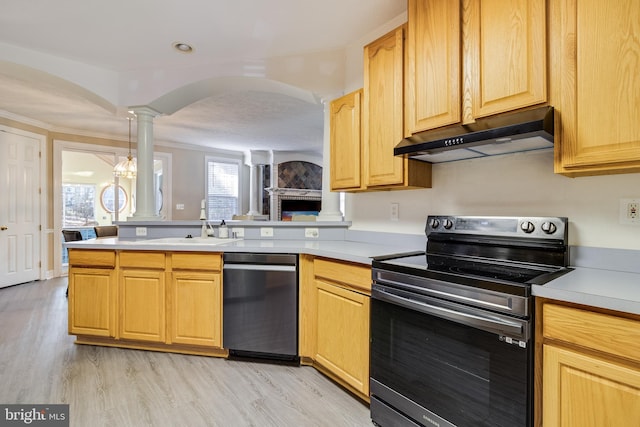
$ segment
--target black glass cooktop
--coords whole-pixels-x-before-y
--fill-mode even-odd
[[[439,273],[459,277],[463,277],[471,280],[476,279],[486,281],[495,281],[526,285],[535,284],[543,284],[568,270],[562,267],[554,267],[533,265],[473,257],[448,256],[419,253],[411,253],[404,256],[400,255],[375,259],[373,263],[373,267],[426,277],[436,277]]]

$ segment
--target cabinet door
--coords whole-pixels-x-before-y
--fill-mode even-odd
[[[562,427],[600,427],[605,426],[628,427],[637,426],[640,419],[640,371],[631,368],[588,355],[550,345],[544,345],[543,390],[543,425]]]
[[[361,128],[362,100],[362,89],[348,94],[331,102],[330,107],[330,181],[332,191],[351,190],[357,190],[362,188],[361,176],[362,172],[361,162],[362,152],[362,132]]]
[[[640,172],[640,127],[638,123],[640,99],[640,45],[637,41],[640,37],[640,2],[633,0],[622,0],[609,4],[605,2],[592,0],[571,1],[567,0],[551,0],[553,33],[552,46],[556,47],[552,81],[559,84],[559,94],[554,93],[554,103],[561,119],[560,129],[556,133],[556,154],[555,171],[569,176],[594,175],[608,173]]]
[[[120,337],[126,339],[157,342],[164,342],[166,334],[165,297],[165,270],[126,269],[121,271],[120,278]]]
[[[221,278],[219,273],[190,271],[178,271],[172,273],[171,294],[171,313],[170,326],[171,342],[175,343],[213,347],[221,347],[222,304],[221,293]]]
[[[369,297],[316,279],[317,323],[317,353],[315,357],[316,362],[326,368],[355,389],[368,396],[369,392],[369,322],[370,302]]]
[[[465,93],[465,107],[463,121],[467,122],[477,118],[547,102],[547,49],[546,0],[523,0],[517,1],[491,0],[463,0],[463,59],[464,81],[471,84],[469,93]],[[471,100],[471,112],[467,107],[469,96]]]
[[[407,60],[405,75],[405,135],[409,136],[413,133],[461,122],[461,67],[460,6],[460,2],[447,0],[408,0]]]
[[[403,38],[404,26],[389,33],[365,47],[364,54],[364,143],[366,186],[402,185],[404,181],[404,164],[406,160],[401,157],[394,157],[393,148],[403,139],[403,65],[404,45]]]
[[[105,337],[115,336],[116,326],[115,294],[116,288],[116,275],[114,269],[98,268],[86,268],[70,267],[68,278],[69,282],[68,307],[69,312],[68,321],[69,334],[78,335],[87,335]]]

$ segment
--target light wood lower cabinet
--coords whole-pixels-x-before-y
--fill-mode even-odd
[[[77,343],[81,343],[220,356],[225,356],[226,352],[221,347],[222,302],[221,295],[221,253],[168,253],[156,251],[116,251],[79,250],[71,249],[70,254],[69,287],[69,334],[78,335]]]
[[[124,339],[164,343],[166,335],[165,270],[165,253],[156,252],[121,251],[119,257],[121,270],[119,277],[120,337]]]
[[[369,401],[369,330],[371,271],[370,266],[307,256],[301,256],[301,302],[300,353],[303,360],[309,363],[366,401]]]
[[[542,389],[538,396],[542,404],[541,421],[537,425],[560,427],[595,427],[608,426],[625,427],[638,426],[640,418],[640,318],[607,311],[592,311],[582,306],[568,306],[545,300],[537,304],[542,317]]]
[[[370,298],[357,292],[316,279],[317,299],[317,314],[318,318],[316,362],[329,370],[352,387],[364,395],[369,395],[369,324]]]
[[[116,259],[115,251],[91,251],[76,249],[69,249],[69,272],[68,281],[69,285],[68,302],[68,329],[70,334],[81,335],[92,335],[102,337],[115,337],[116,333],[117,315],[116,304],[117,276],[115,272]]]
[[[170,296],[171,316],[169,329],[171,343],[210,347],[221,347],[222,327],[222,311],[221,258],[219,254],[195,254],[173,253],[172,258],[172,277],[170,287]]]
[[[120,337],[124,339],[165,343],[166,330],[165,287],[165,274],[163,270],[127,269],[122,271],[119,278],[120,292]]]

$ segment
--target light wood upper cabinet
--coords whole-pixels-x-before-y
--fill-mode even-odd
[[[640,2],[633,0],[624,0],[608,3],[592,0],[550,0],[552,49],[551,80],[555,85],[552,94],[552,101],[560,119],[556,123],[555,172],[569,176],[578,176],[617,173],[640,172],[640,80],[640,20]]]
[[[471,123],[477,118],[527,107],[547,102],[547,49],[546,0],[511,1],[493,0],[408,0],[408,23],[405,114],[406,135],[457,123]]]
[[[330,183],[332,191],[353,191],[363,189],[362,170],[362,128],[361,124],[363,91],[359,89],[330,102]]]
[[[470,94],[472,106],[470,118],[465,105],[463,121],[469,121],[478,118],[547,102],[547,27],[546,0],[506,1],[500,0],[463,0],[463,81],[470,82],[470,93],[465,93],[465,104]]]
[[[537,392],[537,397],[542,400],[541,424],[545,426],[572,427],[598,427],[607,425],[627,427],[636,426],[640,417],[640,322],[637,316],[622,317],[619,313],[604,311],[595,312],[581,306],[568,306],[545,300],[538,303],[538,313],[542,315],[541,332],[543,344],[542,354],[542,390]]]
[[[405,136],[421,131],[461,122],[461,48],[460,1],[408,0],[407,61],[405,72]]]
[[[422,188],[431,186],[431,166],[427,163],[394,156],[393,149],[404,137],[404,38],[405,26],[401,26],[364,47],[364,104],[363,111],[364,133],[364,158],[365,184],[367,189]]]

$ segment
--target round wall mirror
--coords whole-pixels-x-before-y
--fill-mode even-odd
[[[104,188],[103,189],[100,196],[100,201],[103,209],[108,212],[112,213],[116,211],[114,185],[111,185]],[[127,194],[122,186],[118,185],[118,212],[122,212],[126,206],[127,202]]]

